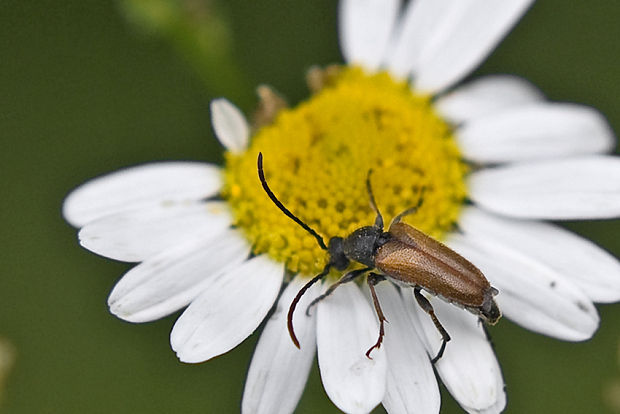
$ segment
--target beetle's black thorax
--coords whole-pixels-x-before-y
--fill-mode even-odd
[[[338,270],[343,270],[347,268],[349,264],[350,260],[346,256],[343,249],[343,237],[333,237],[329,240],[328,249],[331,265]]]
[[[390,235],[377,227],[373,226],[366,226],[356,230],[343,240],[343,251],[345,256],[349,259],[363,264],[370,267],[375,267],[375,253],[378,247],[386,243],[389,239]]]

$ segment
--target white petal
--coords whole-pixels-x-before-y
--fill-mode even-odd
[[[171,345],[181,361],[192,363],[201,362],[222,354],[237,346],[257,328],[275,301],[281,286],[284,271],[283,266],[263,255],[251,259],[219,276],[211,283],[201,295],[196,298],[177,320],[171,334]]]
[[[332,402],[342,411],[353,414],[370,412],[383,398],[385,392],[387,367],[384,348],[375,349],[371,354],[372,359],[367,358],[365,352],[377,342],[379,328],[371,306],[355,283],[348,283],[337,288],[334,293],[319,303],[317,313],[317,335],[318,359],[322,381],[325,389]]]
[[[489,214],[474,207],[469,207],[463,211],[459,220],[459,228],[469,235],[507,246],[549,267],[581,288],[592,301],[599,302],[614,302],[620,300],[620,262],[612,255],[600,248],[590,241],[560,227],[542,222],[509,219]]]
[[[553,103],[536,103],[475,119],[458,129],[456,133],[457,140],[465,158],[480,163],[493,163],[545,159],[608,152],[613,148],[615,139],[613,133],[603,116],[594,109],[582,105]]]
[[[79,231],[80,245],[100,255],[117,260],[131,262],[140,262],[167,249],[190,241],[215,237],[231,225],[232,219],[225,203],[221,202],[197,203],[190,203],[157,205],[147,208],[114,214],[89,223]]]
[[[126,273],[113,289],[108,300],[111,312],[120,318],[132,322],[145,322],[161,318],[183,308],[214,282],[214,278],[245,260],[249,254],[250,246],[240,233],[231,231],[222,234],[216,238],[188,242],[150,258]]]
[[[300,349],[296,348],[289,335],[287,328],[287,313],[292,300],[307,280],[301,277],[296,277],[286,288],[279,299],[277,307],[263,330],[255,350],[249,370],[244,391],[242,406],[242,414],[285,414],[293,412],[303,392],[310,370],[316,349],[316,320],[314,314],[306,317],[305,310],[312,299],[320,294],[320,285],[315,285],[309,289],[299,302],[293,321],[296,335],[300,342]]]
[[[496,240],[486,240],[467,236],[453,235],[447,241],[450,246],[476,264],[491,283],[500,292],[496,299],[499,307],[505,316],[527,329],[563,340],[572,341],[582,341],[590,338],[598,327],[599,319],[596,309],[588,297],[572,283],[548,267],[509,247],[501,244]]]
[[[221,177],[219,168],[213,165],[196,162],[163,162],[132,167],[90,180],[70,193],[63,203],[63,214],[66,220],[75,227],[80,227],[89,222],[105,216],[125,211],[169,203],[178,203],[198,200],[215,195],[221,186]]]
[[[421,92],[436,92],[446,88],[457,82],[468,74],[479,65],[507,33],[530,5],[533,0],[505,0],[499,1],[477,0],[460,0],[468,6],[457,10],[445,9],[444,16],[436,26],[431,35],[427,35],[425,47],[421,52],[413,72],[415,89]],[[447,1],[446,7],[452,6],[455,2]]]
[[[434,297],[429,297],[439,320],[451,337],[442,356],[435,365],[437,371],[447,389],[462,407],[469,413],[498,413],[502,411],[506,403],[503,380],[500,367],[477,317],[467,311],[446,303]],[[434,357],[440,348],[441,342],[441,336],[427,314],[418,306],[412,295],[407,297],[405,302],[412,317],[417,317],[421,325],[428,344],[429,353]]]
[[[608,156],[590,156],[563,160],[515,164],[476,172],[471,175],[468,183],[471,199],[484,208],[505,215],[524,218],[565,219],[613,218],[620,215],[620,158]]]
[[[412,413],[439,413],[440,401],[439,389],[432,366],[424,346],[416,331],[414,324],[417,320],[412,320],[403,302],[402,298],[391,283],[385,282],[377,284],[376,289],[383,312],[388,321],[385,325],[385,334],[383,346],[385,346],[388,363],[387,385],[383,405],[389,414]],[[411,294],[408,289],[403,293]]]
[[[391,43],[386,60],[386,65],[392,74],[398,77],[407,77],[418,64],[421,57],[424,53],[429,53],[428,49],[450,30],[450,25],[464,13],[468,6],[467,1],[459,0],[416,0],[409,2],[395,30],[395,37]]]
[[[378,68],[386,51],[387,45],[401,5],[401,0],[341,0],[339,12],[340,40],[341,49],[347,63],[361,65],[366,69],[371,71]]]
[[[212,124],[216,135],[219,140],[226,149],[233,153],[238,153],[244,151],[247,147],[249,139],[249,126],[245,117],[241,111],[233,104],[229,101],[223,98],[212,100],[210,107],[211,111]]]
[[[522,78],[509,75],[489,75],[470,82],[440,97],[436,102],[436,107],[443,117],[455,125],[483,116],[498,113],[510,108],[516,107],[535,102],[540,101],[544,98],[542,94],[534,85]]]

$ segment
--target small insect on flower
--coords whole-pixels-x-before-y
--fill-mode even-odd
[[[345,238],[334,236],[326,244],[321,236],[287,209],[277,198],[268,185],[264,175],[262,153],[259,153],[257,162],[260,181],[267,195],[282,212],[315,237],[320,247],[328,252],[329,259],[323,270],[300,289],[290,306],[287,320],[289,333],[294,344],[300,346],[293,327],[293,314],[300,299],[312,285],[326,276],[332,268],[343,271],[354,261],[367,267],[349,271],[323,293],[311,302],[306,311],[330,294],[340,285],[367,274],[367,281],[380,324],[378,340],[365,354],[369,358],[372,350],[381,346],[384,334],[384,316],[374,286],[379,282],[387,279],[401,286],[412,287],[418,304],[430,317],[442,337],[442,344],[436,356],[432,360],[433,364],[442,356],[447,343],[451,338],[439,321],[430,302],[421,293],[422,289],[477,314],[484,322],[493,325],[500,319],[501,313],[493,298],[499,291],[492,286],[479,269],[465,258],[443,244],[400,220],[405,216],[415,213],[424,200],[421,194],[417,205],[402,212],[393,219],[386,233],[383,218],[377,206],[372,192],[371,179],[372,169],[368,172],[366,184],[371,206],[376,213],[375,225],[358,228]]]

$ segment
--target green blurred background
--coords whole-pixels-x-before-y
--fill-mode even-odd
[[[178,362],[168,343],[168,334],[177,315],[153,323],[134,325],[119,320],[107,312],[106,298],[114,283],[130,266],[100,258],[78,247],[75,233],[59,215],[64,195],[85,179],[126,166],[155,160],[186,159],[222,162],[221,150],[211,131],[208,109],[209,100],[224,95],[233,98],[247,113],[255,106],[254,87],[262,82],[272,85],[295,103],[306,96],[303,75],[310,65],[338,62],[335,0],[260,1],[222,0],[214,5],[225,20],[215,20],[198,0],[188,0],[194,21],[173,24],[159,35],[120,9],[121,3],[89,0],[0,1],[0,69],[1,205],[0,337],[12,342],[17,358],[5,382],[0,411],[8,413],[233,413],[239,411],[244,379],[257,334],[233,351],[205,364],[188,365]],[[619,70],[620,4],[617,0],[540,0],[477,73],[516,73],[534,82],[552,99],[590,104],[605,113],[616,132],[620,132],[620,75]],[[528,332],[505,320],[491,330],[509,394],[507,413],[619,413],[606,402],[614,384],[619,384],[620,305],[599,306],[602,324],[594,338],[586,343],[564,343]],[[571,228],[620,256],[620,220],[566,224]],[[297,413],[338,412],[325,396],[315,367]],[[445,392],[441,412],[461,412]],[[203,35],[204,44],[193,43],[191,35]],[[154,14],[157,19],[165,15],[165,7]],[[212,29],[200,32],[207,21]]]

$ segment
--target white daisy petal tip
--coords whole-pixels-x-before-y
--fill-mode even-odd
[[[212,238],[222,234],[232,221],[230,211],[224,202],[218,201],[211,202],[169,203],[110,215],[87,224],[79,231],[78,236],[81,246],[99,255],[116,260],[128,262],[141,262],[167,249],[195,240]]]
[[[581,105],[563,103],[535,102],[508,108],[503,111],[472,119],[457,130],[456,137],[465,158],[480,163],[494,163],[553,159],[609,152],[615,145],[615,136],[604,116],[593,108]]]
[[[277,298],[284,275],[283,265],[272,260],[266,254],[249,259],[221,274],[195,299],[191,303],[175,323],[170,336],[171,347],[182,362],[194,363],[206,361],[229,351],[245,340],[260,324]]]
[[[152,257],[130,270],[117,282],[108,299],[109,310],[121,319],[136,323],[152,321],[169,315],[186,306],[219,278],[222,273],[244,261],[251,249],[244,237],[235,231],[228,231],[214,237],[189,241],[173,248],[164,251]]]
[[[217,138],[226,149],[234,153],[243,152],[247,147],[249,139],[250,131],[248,123],[242,112],[233,104],[225,98],[219,98],[212,101],[210,105],[212,122],[213,127]]]
[[[468,183],[470,198],[479,206],[489,211],[509,217],[535,219],[606,219],[620,217],[620,158],[612,156],[591,155],[586,156],[547,161],[514,163],[509,165],[481,170],[473,173],[469,176]]]
[[[196,364],[208,361],[210,359],[219,355],[209,356],[203,356],[200,349],[200,344],[195,344],[191,347],[186,347],[176,350],[175,353],[179,361],[185,363],[192,364]]]
[[[221,169],[214,165],[199,162],[183,161],[170,161],[134,166],[92,179],[73,190],[64,200],[62,212],[64,218],[74,227],[81,227],[92,221],[117,213],[173,203],[193,202],[216,195],[222,185]]]
[[[123,306],[116,300],[109,297],[108,300],[108,306],[110,313],[111,313],[118,318],[127,322],[136,323],[140,323],[145,322],[140,318],[136,318],[132,312],[126,312]]]

